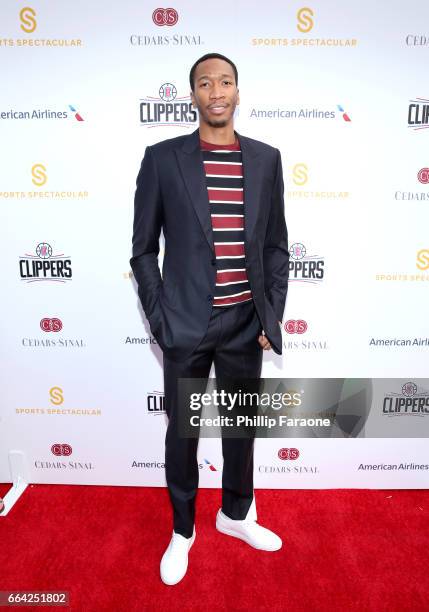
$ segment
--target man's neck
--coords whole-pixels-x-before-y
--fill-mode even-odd
[[[233,125],[227,126],[220,128],[214,128],[208,125],[199,125],[199,133],[200,137],[203,141],[219,145],[227,145],[235,143],[236,137]]]

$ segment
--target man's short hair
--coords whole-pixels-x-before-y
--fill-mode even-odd
[[[190,85],[191,87],[191,91],[194,92],[194,76],[196,68],[200,63],[206,60],[211,59],[220,59],[225,61],[230,64],[233,69],[235,78],[236,85],[238,86],[238,72],[236,67],[234,63],[230,59],[223,55],[218,53],[210,53],[204,55],[197,60],[193,65],[190,71],[189,78]]]

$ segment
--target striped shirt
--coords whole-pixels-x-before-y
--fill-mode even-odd
[[[213,306],[227,306],[251,300],[252,296],[245,267],[244,232],[244,200],[242,156],[237,136],[235,143],[230,145],[217,145],[200,140],[204,165],[214,240],[216,263],[216,283]]]

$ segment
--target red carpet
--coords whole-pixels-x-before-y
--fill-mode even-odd
[[[1,564],[0,569],[0,590],[69,590],[71,603],[68,609],[80,612],[178,610],[183,612],[213,610],[337,611],[396,612],[429,610],[429,565],[428,490],[386,491],[372,490],[256,491],[259,523],[275,530],[284,539],[283,549],[274,553],[256,551],[243,542],[218,533],[213,525],[220,500],[220,490],[200,489],[197,503],[196,541],[190,553],[188,574],[178,586],[166,587],[159,579],[159,562],[171,535],[171,514],[166,490],[157,488],[34,485],[29,487],[7,517],[0,519]],[[9,487],[0,484],[0,497]],[[31,607],[36,610],[60,609]]]

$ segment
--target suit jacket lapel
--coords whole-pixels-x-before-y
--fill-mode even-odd
[[[244,192],[245,246],[250,243],[251,238],[254,231],[259,209],[260,201],[259,195],[262,184],[262,165],[258,157],[260,153],[253,144],[252,140],[237,133],[239,140],[242,154]]]
[[[185,141],[181,148],[176,149],[176,154],[181,172],[192,203],[194,207],[203,231],[210,247],[215,255],[213,235],[208,194],[206,184],[206,179],[200,145],[199,131],[197,128]]]
[[[186,187],[204,233],[210,247],[215,255],[212,225],[202,154],[200,148],[199,128],[187,137],[181,148],[176,149],[178,162]],[[259,152],[250,139],[237,133],[242,153],[243,171],[244,192],[245,244],[249,243],[254,230],[258,214],[259,197],[262,181],[262,167],[258,159]]]

